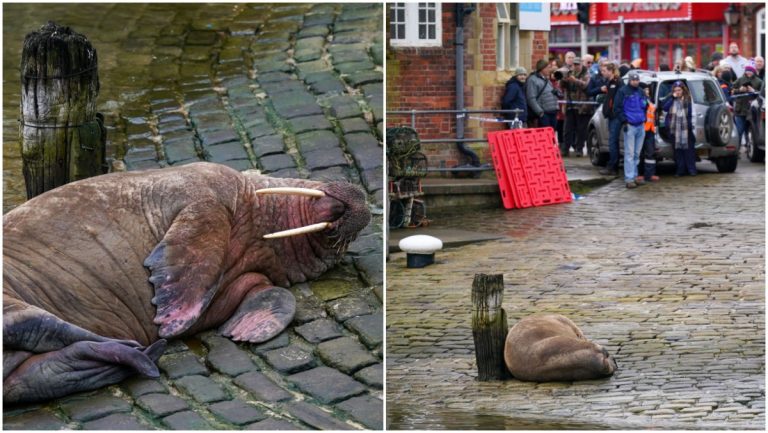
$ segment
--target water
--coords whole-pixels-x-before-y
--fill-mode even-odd
[[[589,423],[559,422],[559,420],[512,417],[486,414],[454,409],[440,408],[429,410],[422,407],[401,406],[390,400],[387,405],[387,415],[388,429],[397,430],[592,430],[617,428],[612,426]]]
[[[20,153],[19,126],[20,83],[19,70],[22,46],[25,35],[38,29],[49,20],[71,27],[88,38],[97,51],[100,83],[101,87],[97,102],[98,111],[104,114],[108,132],[107,145],[107,160],[121,157],[132,144],[130,140],[154,127],[165,100],[185,103],[191,99],[209,96],[215,97],[223,76],[249,78],[252,53],[248,52],[256,29],[287,32],[314,5],[166,4],[39,4],[3,4],[3,73],[3,213],[26,201]],[[213,41],[206,40],[205,35],[214,35]],[[204,38],[192,38],[194,32]]]

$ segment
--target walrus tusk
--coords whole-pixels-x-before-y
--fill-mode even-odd
[[[314,197],[323,197],[326,195],[323,191],[315,189],[292,187],[276,187],[274,188],[265,188],[257,190],[255,194],[279,194],[296,195],[300,195]]]
[[[328,222],[322,222],[306,226],[282,231],[269,234],[263,236],[264,239],[269,239],[280,238],[315,232],[322,230],[330,226],[332,224]]]

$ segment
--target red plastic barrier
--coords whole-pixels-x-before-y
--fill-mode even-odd
[[[570,202],[572,198],[564,166],[552,128],[535,128],[533,129],[520,129],[492,132],[488,137],[505,208],[520,208]]]
[[[493,162],[500,190],[503,206],[504,204],[505,209],[511,209],[515,207],[514,200],[512,196],[511,185],[507,177],[506,163],[503,159],[503,153],[500,141],[502,137],[502,131],[488,133],[488,138]]]

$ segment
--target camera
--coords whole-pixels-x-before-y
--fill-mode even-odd
[[[561,80],[565,78],[571,76],[572,72],[568,67],[564,67],[554,71],[553,75],[556,80]]]

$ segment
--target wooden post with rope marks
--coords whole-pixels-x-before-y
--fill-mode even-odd
[[[70,28],[49,22],[38,30],[27,35],[25,39],[21,59],[21,103],[20,136],[23,170],[28,199],[69,182],[106,173],[106,131],[102,115],[96,112],[96,99],[99,89],[97,53],[85,36],[76,33]]]
[[[499,274],[492,275],[480,274],[475,274],[472,289],[472,330],[474,339],[476,359],[478,371],[478,380],[482,381],[503,380],[511,378],[504,361],[504,347],[508,329],[506,313],[502,307],[504,285],[503,280],[503,275]]]

